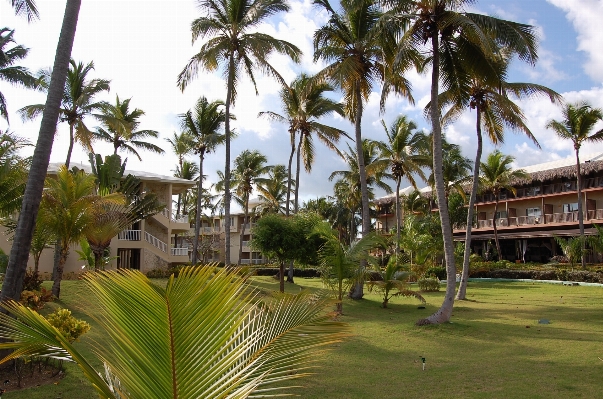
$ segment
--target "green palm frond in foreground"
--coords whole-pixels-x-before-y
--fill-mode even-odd
[[[346,334],[346,325],[331,320],[323,310],[327,301],[307,293],[296,295],[280,295],[261,298],[234,272],[209,266],[201,268],[184,268],[177,278],[171,277],[165,289],[155,285],[140,272],[125,269],[87,274],[85,281],[100,308],[95,317],[107,335],[107,344],[94,349],[109,372],[101,374],[92,367],[65,338],[40,315],[14,302],[1,305],[17,318],[0,313],[0,339],[9,340],[0,344],[0,349],[15,349],[3,362],[20,356],[42,356],[68,359],[76,362],[102,398],[236,398],[282,396],[284,390],[291,387],[288,381],[308,375],[311,360],[328,345],[341,341]]]

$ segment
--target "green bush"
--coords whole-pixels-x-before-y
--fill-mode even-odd
[[[51,292],[42,287],[38,290],[26,290],[22,291],[20,298],[20,303],[29,308],[37,311],[43,308],[46,302],[52,302],[54,298]]]
[[[446,268],[441,266],[431,266],[433,267],[429,267],[426,271],[426,276],[435,276],[439,279],[444,281],[447,277],[447,275]]]
[[[418,280],[418,285],[420,290],[424,292],[432,292],[439,291],[440,289],[440,280],[437,278],[425,278]]]
[[[90,325],[84,320],[77,319],[71,315],[71,311],[67,309],[63,309],[59,308],[54,312],[45,317],[50,323],[50,324],[57,328],[65,338],[71,342],[77,341],[79,337],[90,330]]]
[[[43,281],[38,272],[28,269],[25,274],[23,284],[23,291],[40,291],[41,285]]]

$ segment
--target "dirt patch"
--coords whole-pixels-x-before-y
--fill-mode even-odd
[[[19,363],[11,362],[0,369],[0,392],[10,392],[28,388],[37,387],[53,383],[57,384],[65,375],[64,371],[60,370],[52,363],[42,360],[25,363],[21,361]]]

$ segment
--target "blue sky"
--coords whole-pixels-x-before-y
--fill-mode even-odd
[[[220,75],[201,74],[182,94],[176,87],[176,77],[201,43],[191,45],[190,23],[199,13],[193,0],[151,1],[135,1],[83,0],[73,56],[78,62],[94,60],[96,68],[93,77],[112,79],[111,92],[101,98],[113,102],[116,94],[123,98],[132,97],[131,104],[146,111],[141,128],[158,130],[163,138],[157,143],[169,149],[164,139],[179,129],[177,115],[191,108],[198,97],[204,95],[211,99],[225,99],[225,86]],[[603,29],[598,19],[603,13],[603,2],[596,0],[483,0],[475,3],[470,10],[536,26],[541,38],[538,64],[534,68],[517,62],[512,66],[511,80],[543,84],[559,92],[570,102],[585,100],[598,107],[603,107]],[[235,126],[240,135],[232,144],[232,158],[245,149],[257,149],[266,154],[271,164],[286,163],[288,155],[288,135],[286,127],[257,118],[257,112],[269,110],[278,112],[278,84],[268,78],[259,78],[260,95],[256,97],[250,82],[242,81],[234,112],[238,118]],[[0,25],[15,28],[16,41],[32,49],[24,64],[34,71],[52,64],[65,1],[38,0],[41,20],[30,24],[13,16],[8,1],[0,1]],[[299,66],[281,57],[274,57],[273,64],[289,82],[300,72],[316,73],[323,66],[312,63],[312,33],[326,21],[326,15],[313,8],[309,0],[291,2],[292,10],[261,27],[263,31],[291,41],[300,47],[305,55]],[[524,166],[571,156],[571,145],[558,139],[543,127],[549,119],[561,117],[560,108],[546,99],[521,101],[530,128],[542,146],[541,151],[523,137],[509,133],[501,150],[516,157],[516,166]],[[374,92],[366,108],[363,124],[363,136],[384,140],[381,117],[388,123],[401,113],[407,114],[422,128],[429,129],[421,111],[429,99],[429,76],[410,73],[416,105],[412,106],[402,99],[390,98],[384,115],[379,114],[378,104],[379,94]],[[344,163],[317,142],[316,162],[310,175],[302,174],[300,193],[302,200],[330,194],[332,185],[327,179],[332,171],[346,168]],[[41,94],[12,87],[0,82],[12,114],[10,130],[35,142],[40,121],[22,123],[14,112],[24,105],[45,101]],[[448,139],[462,146],[465,155],[474,159],[474,115],[467,113],[445,131]],[[128,169],[170,174],[177,161],[173,153],[160,156],[145,154],[142,163],[129,156]],[[67,129],[60,124],[51,159],[54,163],[63,161],[67,150]],[[222,150],[209,156],[204,169],[209,171],[209,181],[215,181],[215,170],[223,168],[224,154]],[[353,124],[338,117],[325,120],[353,134]],[[87,156],[81,148],[75,148],[73,162],[87,162]],[[603,151],[603,144],[584,148],[583,153]],[[97,152],[106,155],[112,152],[110,146],[99,145]],[[495,148],[486,143],[485,155]],[[6,129],[5,121],[0,121],[0,129]],[[90,119],[89,126],[95,126],[96,122]]]

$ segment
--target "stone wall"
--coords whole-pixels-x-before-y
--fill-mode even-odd
[[[160,224],[156,222],[152,218],[148,218],[145,222],[145,231],[166,243],[170,241],[168,237],[166,228]]]
[[[162,269],[167,270],[170,264],[165,260],[156,255],[148,249],[142,249],[142,255],[140,272],[145,273],[154,269]]]

